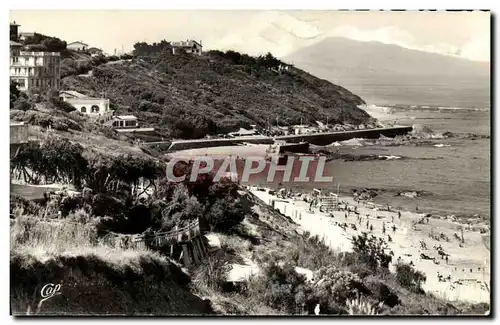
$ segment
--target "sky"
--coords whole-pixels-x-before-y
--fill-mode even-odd
[[[254,55],[270,52],[279,57],[285,56],[305,46],[311,45],[329,37],[344,37],[360,41],[377,41],[389,44],[393,44],[412,49],[462,57],[469,60],[490,62],[490,12],[420,12],[416,11],[396,12],[353,12],[300,10],[296,11],[188,11],[160,10],[154,11],[84,10],[60,11],[36,10],[10,11],[10,20],[20,24],[21,32],[35,32],[58,37],[68,42],[81,41],[104,50],[108,53],[132,50],[134,43],[140,41],[153,42],[165,39],[169,41],[192,39],[201,41],[205,49],[232,49]]]

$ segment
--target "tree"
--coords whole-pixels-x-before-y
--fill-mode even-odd
[[[16,82],[11,80],[10,83],[10,108],[12,109],[14,106],[14,104],[21,95],[21,93],[18,88],[19,84]]]
[[[37,33],[34,33],[34,35],[26,38],[23,42],[24,45],[30,45],[32,49],[36,48],[43,49],[50,52],[60,52],[64,51],[67,47],[67,42],[63,41],[56,37],[52,37]]]
[[[182,184],[178,184],[174,192],[172,199],[162,213],[162,228],[167,231],[176,225],[182,226],[183,221],[194,220],[200,218],[204,212],[196,197],[190,196],[186,189]]]
[[[228,197],[224,197],[217,200],[212,204],[209,204],[207,209],[203,216],[212,231],[217,231],[226,233],[230,232],[245,219],[245,211],[243,207],[238,200]]]

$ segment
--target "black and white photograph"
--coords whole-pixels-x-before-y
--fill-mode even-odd
[[[10,94],[9,281],[10,316],[30,316],[284,316],[333,317],[460,316],[491,317],[492,228],[492,119],[491,56],[494,13],[489,10],[270,10],[117,10],[10,10],[9,85]]]

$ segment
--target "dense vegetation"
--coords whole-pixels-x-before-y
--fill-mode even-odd
[[[116,232],[135,233],[142,232],[149,228],[168,230],[189,220],[199,219],[202,227],[212,231],[229,232],[243,220],[245,211],[238,201],[237,185],[229,180],[214,183],[212,174],[200,174],[196,182],[189,182],[190,166],[176,166],[175,170],[187,175],[186,180],[180,183],[175,183],[165,178],[166,164],[154,159],[129,155],[107,156],[91,152],[85,152],[81,145],[73,143],[66,139],[57,137],[49,137],[45,140],[22,147],[11,161],[11,175],[30,184],[41,184],[61,183],[74,185],[76,189],[83,190],[84,194],[82,198],[57,198],[51,204],[48,199],[45,203],[53,206],[52,214],[56,216],[59,210],[65,215],[77,209],[86,209],[91,215],[103,218],[103,227]],[[142,195],[151,188],[154,192],[145,199]]]
[[[67,42],[63,41],[56,37],[52,37],[48,36],[38,33],[34,33],[34,35],[29,37],[22,41],[22,44],[26,46],[28,49],[37,51],[60,52],[64,56],[68,56],[69,52],[67,49]]]
[[[199,138],[206,135],[236,130],[240,127],[248,127],[252,124],[266,126],[268,122],[275,124],[277,116],[281,126],[300,123],[302,117],[304,123],[313,123],[317,120],[334,122],[348,122],[356,124],[367,121],[370,117],[356,106],[364,102],[345,89],[314,77],[298,69],[280,70],[281,62],[270,54],[257,58],[231,51],[225,53],[217,51],[208,52],[201,56],[182,54],[173,55],[168,51],[169,45],[167,41],[150,45],[137,42],[134,52],[136,56],[132,62],[124,62],[117,64],[102,64],[94,68],[91,77],[80,77],[70,74],[63,68],[63,73],[66,77],[61,81],[65,89],[77,89],[83,93],[93,96],[104,93],[110,98],[113,108],[119,114],[131,113],[137,115],[143,124],[157,128],[165,137],[184,138]]]

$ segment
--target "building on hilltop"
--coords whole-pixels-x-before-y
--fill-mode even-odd
[[[112,118],[113,112],[110,108],[110,103],[109,99],[91,97],[74,91],[68,90],[59,92],[59,97],[64,101],[70,104],[75,107],[78,112],[85,114],[93,118],[98,118],[103,122],[107,122]]]
[[[86,50],[92,57],[103,56],[103,51],[100,49],[95,47],[91,47]]]
[[[11,30],[10,53],[10,80],[18,83],[19,90],[26,91],[30,89],[49,90],[57,90],[60,86],[60,53],[56,52],[31,51],[23,50],[25,46],[15,41],[19,39],[18,29],[19,25],[14,22],[10,24]],[[16,40],[11,39],[14,37]]]
[[[35,33],[33,32],[21,32],[19,38],[20,41],[24,41],[29,38],[35,36]]]
[[[80,41],[76,41],[68,44],[67,45],[67,49],[70,50],[82,52],[87,50],[88,46],[89,45]]]
[[[175,54],[181,49],[188,53],[200,55],[202,54],[202,41],[198,42],[194,40],[189,40],[185,41],[171,42],[172,49],[172,53]]]
[[[126,128],[133,129],[138,128],[138,118],[132,115],[123,115],[121,116],[113,116],[113,118],[104,125],[109,126],[110,126],[114,128],[115,129],[128,129]]]
[[[11,42],[10,47],[10,80],[18,83],[19,90],[24,91],[35,88],[42,90],[58,89],[60,85],[60,53],[56,52],[22,51],[22,44]]]
[[[19,41],[19,26],[21,25],[16,24],[15,20],[13,23],[10,23],[10,40],[15,42]]]

